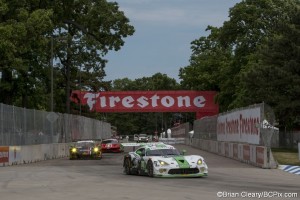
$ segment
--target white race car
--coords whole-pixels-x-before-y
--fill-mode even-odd
[[[132,174],[143,175],[147,175],[151,177],[200,177],[208,175],[208,168],[202,156],[196,155],[183,155],[184,153],[180,154],[178,150],[173,146],[162,143],[146,143],[141,146],[135,151],[131,152],[124,156],[123,164],[124,172],[129,175]]]

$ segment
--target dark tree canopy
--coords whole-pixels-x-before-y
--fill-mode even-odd
[[[300,36],[299,27],[299,6],[300,2],[297,0],[244,0],[229,10],[229,20],[224,22],[223,26],[219,28],[209,26],[207,29],[211,33],[206,37],[201,37],[191,43],[192,53],[189,66],[184,67],[180,69],[181,86],[188,89],[215,90],[219,92],[216,101],[220,106],[221,112],[240,107],[263,102],[267,103],[274,108],[277,117],[282,127],[292,127],[300,124],[299,116],[300,102],[296,99],[300,99],[299,86],[300,75],[299,70],[299,40]]]
[[[51,58],[51,54],[53,51],[54,65],[54,83],[55,103],[57,107],[56,111],[65,112],[70,112],[70,107],[69,94],[72,89],[84,89],[92,91],[108,90],[110,83],[103,81],[105,74],[104,68],[107,61],[103,58],[109,51],[113,50],[118,51],[124,44],[123,38],[134,34],[134,27],[129,24],[129,20],[122,11],[120,11],[117,3],[104,0],[46,0],[42,1],[32,0],[12,0],[10,1],[0,1],[0,39],[1,95],[1,102],[31,108],[49,109],[50,90],[51,86],[50,81],[50,69],[49,62]],[[51,47],[51,39],[53,43],[53,50]],[[60,105],[64,102],[65,106]]]
[[[134,29],[124,12],[120,11],[117,3],[104,0],[0,0],[0,102],[7,104],[43,110],[50,110],[51,79],[50,75],[53,69],[54,85],[54,111],[58,112],[77,113],[79,108],[85,116],[109,119],[123,130],[130,130],[136,133],[144,132],[158,127],[158,121],[169,121],[173,116],[160,116],[152,113],[133,116],[128,114],[120,115],[102,116],[101,114],[84,112],[86,108],[81,108],[71,105],[69,97],[71,90],[101,91],[106,90],[176,90],[180,89],[195,90],[211,90],[218,91],[216,102],[220,105],[220,112],[252,104],[265,102],[274,108],[276,115],[281,126],[290,129],[300,125],[300,67],[299,51],[300,25],[300,0],[244,0],[237,4],[229,10],[229,20],[224,22],[221,27],[207,26],[208,36],[203,36],[191,42],[192,53],[189,65],[181,68],[179,74],[181,80],[180,84],[166,75],[158,73],[150,77],[144,77],[134,80],[126,79],[119,79],[112,81],[104,81],[106,61],[103,57],[110,51],[119,51],[124,44],[124,38],[133,35]],[[53,56],[54,68],[50,67],[50,61]],[[122,123],[122,116],[127,119],[128,123]]]

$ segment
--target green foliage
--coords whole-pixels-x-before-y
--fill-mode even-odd
[[[283,165],[292,165],[299,166],[300,164],[299,158],[298,151],[297,149],[276,149],[272,148],[272,153],[274,157],[274,158],[278,164]]]
[[[119,50],[124,44],[123,38],[133,34],[135,28],[129,24],[129,20],[119,8],[117,3],[104,0],[47,0],[43,1],[33,0],[16,0],[4,1],[0,0],[0,70],[1,74],[0,95],[0,102],[24,107],[49,110],[50,106],[51,81],[50,72],[50,62],[52,51],[54,59],[54,99],[55,111],[64,112],[70,112],[70,104],[69,95],[71,90],[82,89],[90,91],[110,90],[110,82],[103,81],[105,74],[104,68],[107,61],[103,57],[111,50]],[[50,47],[53,40],[53,49]]]
[[[206,31],[211,31],[211,34],[207,37],[202,37],[197,40],[193,41],[191,48],[193,52],[190,61],[190,65],[184,68],[181,68],[179,75],[182,80],[181,82],[181,86],[186,89],[199,90],[209,90],[220,91],[223,85],[219,84],[222,80],[226,81],[228,76],[231,73],[226,71],[229,67],[232,58],[231,51],[220,46],[218,40],[218,36],[220,33],[220,29],[213,27],[208,27]]]
[[[55,55],[59,60],[61,64],[59,67],[65,78],[66,86],[66,112],[70,113],[70,105],[69,94],[72,89],[83,89],[89,91],[93,91],[108,90],[110,83],[103,81],[105,74],[104,68],[106,61],[103,56],[107,54],[109,50],[119,50],[124,44],[123,38],[133,34],[135,29],[129,23],[129,19],[125,16],[123,12],[118,10],[118,4],[114,2],[107,2],[106,0],[90,1],[83,0],[75,1],[62,1],[56,1],[53,6],[54,14],[53,18],[56,25],[54,36],[56,42],[55,49]]]
[[[243,95],[238,95],[238,101],[250,103],[261,101],[265,101],[274,108],[280,123],[289,129],[300,124],[299,120],[300,104],[299,100],[300,96],[300,48],[299,50],[300,43],[299,39],[300,33],[300,25],[299,21],[300,17],[300,7],[296,7],[290,13],[290,19],[289,23],[283,22],[278,25],[278,33],[272,37],[271,36],[266,44],[261,46],[260,50],[256,52],[255,59],[250,60],[246,69],[241,73],[242,87],[241,87],[244,93],[253,95],[251,99],[247,98]]]
[[[229,110],[233,108],[264,102],[273,107],[280,125],[289,129],[299,125],[300,98],[299,43],[300,34],[299,27],[299,1],[295,0],[245,0],[235,5],[229,12],[229,20],[224,22],[223,26],[219,28],[209,26],[207,29],[211,33],[206,37],[202,37],[192,42],[191,48],[193,52],[190,61],[190,65],[180,69],[181,85],[187,89],[210,90],[215,90],[219,92],[216,100],[220,107],[221,112]]]
[[[47,40],[44,36],[53,29],[52,23],[50,17],[52,14],[51,10],[39,9],[40,8],[33,9],[29,6],[26,1],[21,1],[14,0],[10,1],[0,1],[0,8],[1,17],[0,22],[0,70],[2,75],[0,89],[0,101],[4,103],[31,108],[45,108],[45,98],[43,98],[45,93],[43,78],[46,74],[44,67],[48,65],[47,60],[44,55],[44,51],[48,48]]]
[[[192,41],[191,45],[192,53],[189,65],[181,68],[178,74],[182,80],[180,85],[173,79],[164,74],[158,73],[150,77],[144,77],[134,80],[126,79],[117,79],[112,82],[104,81],[106,61],[103,57],[111,50],[118,51],[124,44],[124,38],[134,34],[134,27],[130,25],[129,20],[119,8],[117,3],[104,0],[12,0],[8,1],[0,0],[0,102],[30,108],[49,110],[50,106],[51,80],[50,74],[51,40],[53,41],[54,73],[54,103],[55,111],[78,114],[78,112],[86,116],[106,120],[117,126],[120,133],[145,133],[160,130],[172,124],[175,118],[175,114],[147,113],[131,113],[111,114],[91,113],[84,107],[78,109],[78,105],[71,105],[69,97],[71,90],[101,91],[107,90],[120,91],[145,90],[214,90],[219,92],[215,101],[220,105],[220,112],[251,104],[265,102],[274,108],[278,120],[281,126],[290,129],[300,125],[300,71],[299,64],[300,9],[298,0],[246,0],[242,1],[229,10],[229,20],[224,22],[220,28],[208,26],[209,35]],[[189,114],[183,114],[188,121],[192,121],[193,117]]]

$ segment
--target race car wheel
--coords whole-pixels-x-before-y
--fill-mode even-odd
[[[142,175],[141,164],[140,160],[138,163],[137,171],[137,175]]]
[[[147,164],[147,168],[148,174],[149,177],[153,177],[154,173],[153,175],[153,164],[151,160],[149,160]]]
[[[125,173],[128,175],[132,174],[131,173],[131,164],[129,159],[127,158],[125,161],[124,168],[125,166]]]
[[[77,156],[75,155],[70,155],[69,159],[72,160],[76,160],[77,158]]]

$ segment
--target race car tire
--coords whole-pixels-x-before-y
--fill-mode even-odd
[[[99,160],[103,159],[102,158],[102,156],[97,156],[99,157],[94,157],[94,159]]]
[[[141,164],[140,160],[138,163],[137,171],[137,175],[142,175]]]
[[[125,171],[125,172],[127,175],[131,175],[131,166],[130,159],[126,158],[125,161],[124,165]]]
[[[70,155],[69,159],[71,160],[75,160],[79,158],[76,157],[78,156]]]
[[[153,164],[151,160],[150,159],[147,163],[147,167],[148,175],[149,177],[153,177],[154,175],[154,174],[153,170],[154,172],[153,168]]]

